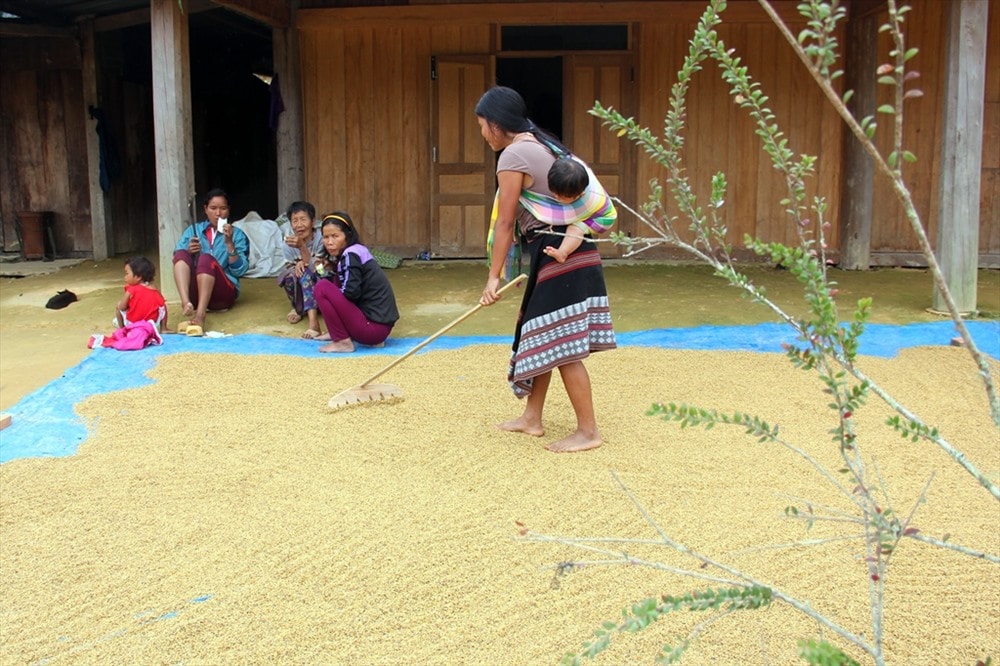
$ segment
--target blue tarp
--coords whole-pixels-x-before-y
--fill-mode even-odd
[[[81,363],[67,371],[63,376],[25,397],[7,412],[12,416],[12,425],[0,432],[0,463],[20,458],[72,455],[87,436],[86,424],[74,413],[74,405],[90,396],[145,385],[151,381],[146,375],[160,355],[184,352],[330,357],[317,351],[318,345],[305,344],[299,339],[250,334],[215,338],[191,338],[173,335],[167,337],[164,345],[133,352],[120,352],[110,349],[95,349]],[[617,333],[618,345],[694,350],[781,353],[783,343],[795,343],[795,334],[788,325],[769,323],[750,326],[710,326]],[[919,346],[946,346],[958,335],[952,321],[898,325],[869,324],[861,340],[859,354],[891,358],[901,349]],[[966,324],[978,348],[1000,361],[1000,321],[973,321]],[[442,336],[420,351],[456,349],[475,344],[510,344],[510,336]],[[423,340],[390,338],[382,348],[359,347],[352,356],[365,355],[401,356]]]

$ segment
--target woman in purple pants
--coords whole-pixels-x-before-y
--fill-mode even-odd
[[[361,244],[356,227],[348,214],[339,211],[324,216],[321,227],[323,246],[315,270],[319,278],[314,289],[316,303],[329,333],[316,339],[329,340],[327,344],[318,349],[322,352],[353,352],[356,343],[372,346],[380,344],[386,340],[399,316],[394,294],[389,280],[368,248]]]

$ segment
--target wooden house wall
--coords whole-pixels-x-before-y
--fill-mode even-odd
[[[489,52],[491,33],[489,24],[442,26],[424,22],[407,25],[328,27],[321,30],[304,30],[300,40],[303,92],[306,195],[320,211],[345,210],[353,216],[366,242],[410,251],[428,247],[428,218],[431,204],[430,177],[431,162],[430,123],[430,58],[437,55]],[[470,108],[468,122],[476,124]]]
[[[2,216],[3,250],[16,251],[20,249],[15,229],[17,211],[50,211],[54,213],[53,229],[57,254],[85,256],[92,250],[91,222],[87,164],[85,110],[83,100],[80,51],[75,39],[58,37],[17,38],[4,36],[0,40],[0,140],[0,211]]]
[[[980,254],[986,253],[998,259],[993,264],[1000,267],[1000,0],[990,0],[987,34],[987,53],[984,112],[983,156],[980,205]]]
[[[716,65],[708,60],[694,76],[687,97],[684,161],[691,187],[706,210],[713,174],[724,172],[728,187],[724,206],[718,212],[728,231],[727,240],[736,248],[742,247],[745,233],[769,241],[796,243],[798,231],[778,203],[789,194],[782,174],[774,169],[756,134],[754,121],[734,103]],[[716,29],[723,43],[736,50],[751,76],[768,98],[766,102],[794,154],[820,155],[814,176],[807,181],[808,199],[820,194],[826,197],[831,219],[837,215],[840,177],[841,132],[838,119],[782,37],[765,15],[748,10],[740,22],[725,22]],[[639,123],[662,135],[663,122],[670,107],[670,93],[686,55],[698,17],[685,17],[683,21],[671,16],[643,22],[639,49]],[[665,183],[666,172],[644,156],[638,158],[635,200],[639,204],[649,197],[649,181],[655,178]],[[684,239],[692,240],[688,220],[679,220],[675,226]],[[826,232],[829,249],[835,250],[838,238],[835,224]],[[680,214],[671,203],[669,211]]]
[[[907,47],[918,47],[920,53],[908,63],[910,69],[921,74],[912,87],[921,89],[923,96],[908,100],[904,106],[903,147],[917,155],[917,162],[903,165],[905,181],[932,243],[937,239],[941,142],[947,47],[948,4],[933,0],[911,0],[912,10],[907,19]],[[991,264],[996,265],[1000,251],[1000,159],[1000,58],[1000,1],[990,0],[985,96],[979,244],[980,254],[993,256]],[[874,187],[873,219],[871,248],[874,262],[894,265],[923,264],[913,232],[889,183],[884,177],[876,175]],[[887,155],[892,151],[893,129],[891,116],[879,114],[876,141],[882,154]],[[879,62],[889,62],[888,54],[892,47],[888,34],[881,32],[878,46]],[[892,103],[893,87],[879,86],[879,104]],[[882,14],[880,24],[888,18]]]
[[[631,24],[638,122],[660,133],[669,103],[669,93],[705,3],[620,2],[600,3],[436,5],[300,10],[297,22],[301,35],[307,196],[322,210],[341,208],[358,217],[366,242],[407,253],[430,245],[431,151],[429,59],[433,55],[497,55],[495,34],[499,24],[627,23]],[[786,194],[784,178],[772,168],[748,117],[732,101],[713,64],[698,74],[689,96],[685,151],[688,173],[696,193],[706,198],[713,172],[724,171],[729,185],[726,206],[720,211],[734,245],[741,246],[744,233],[770,241],[795,242],[797,232],[778,204]],[[841,155],[844,126],[757,2],[731,2],[718,33],[725,43],[736,50],[769,98],[768,104],[795,154],[819,155],[815,175],[808,181],[809,196],[822,195],[828,204],[826,218],[834,221],[825,238],[830,252],[837,252]],[[921,158],[907,170],[916,201],[933,235],[936,223],[941,75],[943,68],[945,27],[943,2],[916,0],[908,17],[909,43],[919,46],[924,97],[906,104],[907,146]],[[872,246],[874,263],[907,262],[919,249],[886,184],[876,182]],[[1000,207],[997,192],[996,137],[998,85],[995,72],[988,81],[981,242],[982,252],[1000,251]],[[620,196],[637,205],[648,199],[648,180],[664,174],[642,154],[636,158],[634,179]],[[796,32],[801,25],[793,2],[775,4]],[[620,218],[620,229],[645,236],[644,228],[626,212]],[[997,34],[998,0],[991,0],[991,35]],[[997,61],[997,39],[990,39],[990,62]],[[891,136],[890,127],[880,127],[879,141]],[[888,45],[880,42],[879,54],[888,54]]]

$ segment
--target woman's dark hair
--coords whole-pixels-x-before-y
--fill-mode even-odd
[[[494,86],[484,93],[475,107],[475,114],[502,130],[515,133],[530,132],[544,145],[550,148],[552,152],[558,156],[567,154],[571,152],[553,135],[537,127],[533,121],[527,117],[527,106],[522,96],[516,91],[510,88],[502,86]]]
[[[129,259],[125,262],[129,267],[133,275],[141,278],[143,282],[150,282],[154,279],[155,273],[155,267],[150,260],[143,256],[137,256]]]
[[[286,215],[290,220],[294,213],[300,212],[304,212],[309,216],[310,220],[315,220],[316,214],[315,208],[311,203],[304,201],[295,201],[289,205]]]
[[[329,225],[335,225],[345,234],[346,242],[345,248],[360,243],[360,236],[351,218],[346,212],[338,211],[323,215],[322,226],[324,228]]]
[[[554,161],[547,174],[547,182],[549,190],[554,194],[568,198],[575,198],[583,194],[589,184],[589,175],[583,165],[570,157],[561,157]]]
[[[223,189],[219,188],[213,188],[207,192],[203,198],[202,205],[207,206],[211,199],[215,197],[222,197],[226,199],[227,204],[229,204],[229,198],[227,193]]]

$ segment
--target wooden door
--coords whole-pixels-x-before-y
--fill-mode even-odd
[[[489,56],[435,56],[432,68],[432,151],[433,190],[430,228],[431,254],[436,257],[484,257],[487,232],[495,182],[494,154],[482,137],[474,112],[475,105],[493,80],[493,59]]]
[[[565,143],[573,152],[589,164],[611,196],[622,196],[627,202],[634,197],[634,152],[628,140],[620,138],[601,124],[601,120],[587,113],[593,108],[596,99],[605,107],[613,107],[627,117],[634,116],[635,95],[633,89],[632,63],[630,55],[571,55],[564,58],[564,84],[563,123]],[[619,206],[619,220],[614,231],[630,231],[634,224]],[[612,243],[599,243],[602,255],[610,257],[620,256],[619,250]]]

